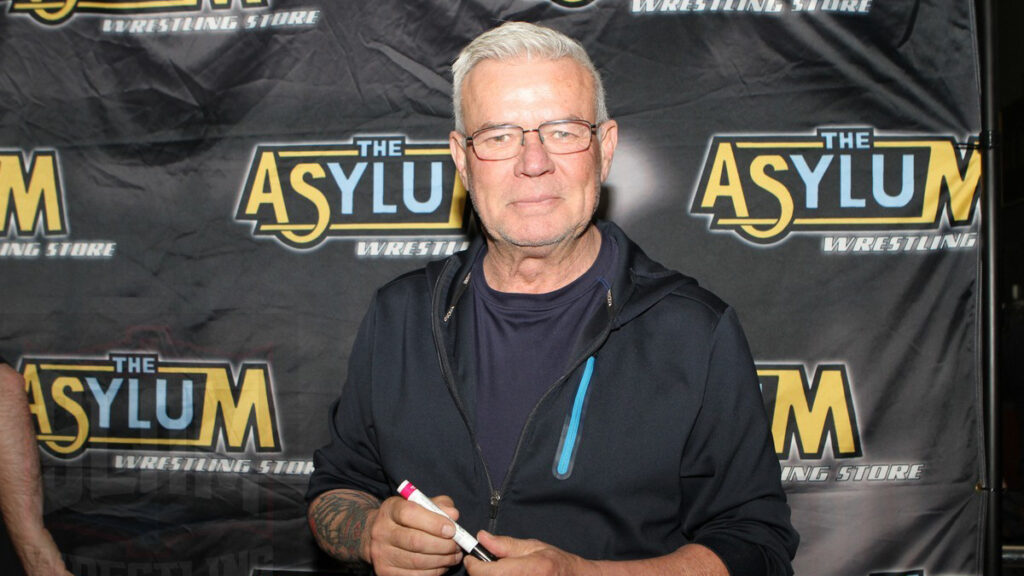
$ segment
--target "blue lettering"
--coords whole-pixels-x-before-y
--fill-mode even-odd
[[[113,378],[108,389],[104,392],[96,377],[87,377],[86,382],[97,403],[99,410],[99,428],[110,428],[110,416],[112,404],[122,384],[122,378]]]
[[[353,168],[350,174],[346,175],[340,164],[336,163],[328,163],[328,167],[337,184],[341,194],[341,213],[349,215],[353,213],[353,195],[356,187],[361,178],[366,166],[366,162],[359,162]]]
[[[416,199],[414,182],[415,168],[415,163],[406,161],[403,165],[403,199],[407,208],[414,213],[431,213],[439,207],[443,198],[442,185],[442,164],[438,162],[431,162],[430,198],[425,202],[421,202]]]
[[[358,139],[354,141],[360,152],[360,156],[365,157],[369,156],[376,157],[399,157],[403,155],[403,147],[404,141],[401,139],[384,139],[380,140],[366,139]]]
[[[394,205],[384,203],[384,164],[376,162],[373,167],[374,186],[373,187],[373,214],[396,213],[398,208]]]
[[[191,422],[193,417],[193,408],[192,397],[193,383],[191,379],[185,379],[182,384],[181,415],[175,419],[170,418],[167,413],[168,409],[167,402],[167,380],[159,377],[156,381],[157,385],[157,417],[158,421],[163,428],[170,430],[181,430],[186,429]]]
[[[139,419],[139,381],[135,378],[129,378],[129,428],[136,429],[149,429],[151,425],[150,421]]]
[[[865,207],[866,203],[863,198],[852,198],[851,159],[849,155],[840,155],[840,207],[845,208]]]
[[[913,155],[907,154],[903,155],[902,170],[902,185],[900,193],[895,196],[887,194],[884,188],[884,181],[885,161],[883,155],[875,154],[872,159],[873,191],[874,198],[881,206],[889,208],[899,208],[907,205],[913,197],[914,191],[914,160]]]
[[[818,208],[819,187],[820,183],[832,160],[832,155],[825,155],[820,158],[816,166],[812,172],[803,156],[804,155],[792,155],[792,159],[795,166],[806,187],[806,206],[809,210]]]

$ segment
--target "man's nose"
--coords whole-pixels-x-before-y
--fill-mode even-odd
[[[517,163],[517,173],[528,176],[537,176],[549,172],[553,169],[553,163],[550,155],[544,147],[538,132],[535,130],[524,132],[524,138],[523,147]]]

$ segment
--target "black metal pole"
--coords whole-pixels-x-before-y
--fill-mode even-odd
[[[982,333],[984,405],[986,417],[986,436],[988,508],[985,545],[985,576],[1002,576],[1001,501],[1002,481],[1001,458],[1001,436],[998,376],[998,310],[997,243],[999,194],[998,129],[996,82],[996,0],[980,0],[976,6],[980,7],[980,65],[982,128],[980,141],[983,162],[982,221]]]

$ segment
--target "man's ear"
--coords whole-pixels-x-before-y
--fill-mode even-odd
[[[614,120],[608,120],[599,127],[597,136],[599,140],[599,144],[601,157],[601,182],[605,181],[609,173],[617,143],[617,122]]]
[[[464,144],[465,137],[457,131],[451,131],[449,135],[449,147],[455,166],[464,186],[469,190],[470,186],[467,169],[467,164],[468,160],[467,156],[468,152]]]

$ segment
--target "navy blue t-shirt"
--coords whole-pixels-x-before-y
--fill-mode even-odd
[[[540,399],[570,367],[570,355],[584,324],[605,302],[610,283],[607,278],[617,251],[614,240],[604,236],[598,256],[589,270],[570,284],[551,293],[531,294],[497,292],[488,286],[483,269],[483,255],[476,260],[472,274],[476,331],[477,372],[476,413],[477,437],[495,489],[502,485],[515,452],[516,445],[529,414]]]

